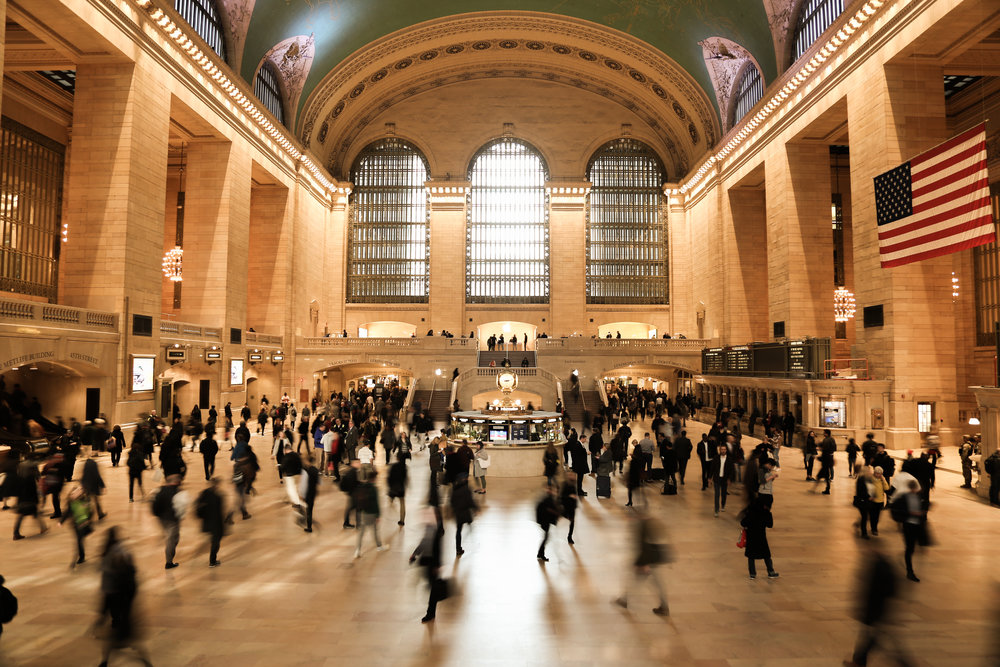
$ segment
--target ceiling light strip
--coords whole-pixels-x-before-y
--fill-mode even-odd
[[[163,10],[155,6],[151,0],[132,0],[138,7],[146,12],[155,23],[173,40],[175,44],[193,60],[244,112],[294,160],[302,164],[311,175],[331,194],[349,194],[349,188],[336,185],[326,177],[309,156],[300,151],[261,111],[259,107],[242,92],[239,88],[185,33]]]
[[[762,107],[749,119],[743,122],[743,126],[722,148],[704,162],[690,179],[679,188],[671,191],[670,194],[684,194],[695,187],[716,164],[724,159],[731,153],[783,104],[823,63],[829,59],[848,41],[850,37],[867,23],[885,3],[885,0],[868,0],[830,39],[782,88],[772,95],[766,104]]]

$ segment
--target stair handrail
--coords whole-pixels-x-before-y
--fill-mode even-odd
[[[594,379],[597,385],[598,391],[599,396],[602,402],[603,406],[607,406],[609,404],[604,384],[600,379]]]
[[[563,405],[565,410],[565,404],[563,394],[563,390],[561,380],[556,380],[557,403]]]
[[[449,412],[453,410],[453,407],[457,398],[458,379],[457,378],[452,381],[449,406],[448,405]]]
[[[408,416],[414,400],[417,389],[417,386],[419,379],[414,377],[411,382],[399,416],[400,421],[405,424],[409,424]]]

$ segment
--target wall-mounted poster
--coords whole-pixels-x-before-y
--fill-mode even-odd
[[[242,359],[231,359],[230,366],[230,385],[243,385],[244,363]]]
[[[827,428],[846,428],[846,401],[835,399],[822,400],[821,409],[821,425]]]
[[[154,367],[155,359],[151,357],[132,357],[132,385],[131,392],[153,391],[154,387]]]

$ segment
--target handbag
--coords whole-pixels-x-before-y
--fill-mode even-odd
[[[736,544],[737,548],[745,548],[747,541],[747,532],[745,528],[742,528],[740,534],[739,538]]]
[[[479,465],[482,470],[488,469],[491,463],[491,460],[489,456],[485,457],[487,458],[482,459],[478,459]]]

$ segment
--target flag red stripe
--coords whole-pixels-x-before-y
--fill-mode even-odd
[[[923,228],[954,218],[967,214],[977,209],[990,204],[989,197],[985,196],[967,204],[945,211],[933,216],[890,230],[878,233],[878,237],[880,241],[888,239],[916,230]]]
[[[880,246],[880,253],[885,254],[889,254],[924,244],[936,240],[949,237],[959,233],[968,231],[992,222],[992,214],[987,214],[958,225],[953,226],[913,238],[891,245]]]
[[[949,176],[956,173],[964,173],[968,175],[980,168],[986,171],[985,141],[968,150],[958,154],[934,167],[919,174],[911,174],[911,182],[914,186],[919,182],[939,175],[943,172],[947,172],[951,167],[979,154],[983,155],[980,162],[949,173]],[[927,191],[944,184],[944,179],[940,179],[931,183],[922,183],[919,188],[914,188],[912,195],[915,198]]]
[[[910,160],[912,166],[914,167],[950,150],[956,146],[972,138],[979,132],[985,132],[985,123],[982,123],[945,142]]]
[[[967,196],[976,192],[977,190],[984,189],[988,192],[989,186],[988,176],[984,175],[982,178],[963,187],[948,191],[939,197],[918,204],[913,207],[913,216],[932,209],[964,196]]]
[[[899,258],[881,263],[881,268],[889,268],[944,255],[990,243],[995,240],[995,233],[991,231],[989,234],[949,245],[933,249],[920,253]]]

